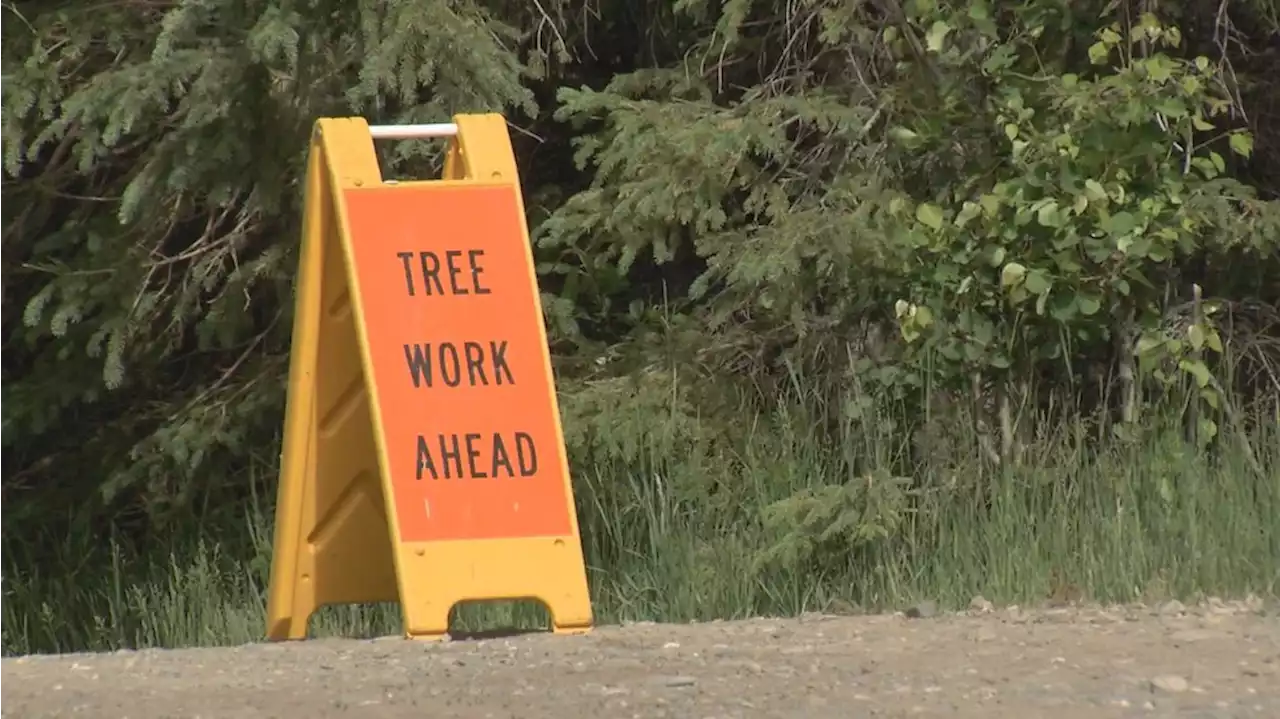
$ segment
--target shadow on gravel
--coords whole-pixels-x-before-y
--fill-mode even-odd
[[[451,630],[448,635],[452,641],[475,641],[510,638],[529,635],[552,634],[552,631],[544,629],[518,629],[508,628],[476,631]]]

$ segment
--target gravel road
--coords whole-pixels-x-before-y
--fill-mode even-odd
[[[1258,601],[1209,601],[1189,608],[1175,602],[1158,607],[1086,607],[996,610],[976,599],[972,611],[956,614],[849,616],[810,615],[795,619],[765,619],[686,625],[637,624],[600,628],[585,637],[536,635],[430,644],[390,638],[369,641],[327,640],[195,650],[168,650],[4,658],[2,716],[29,719],[43,717],[144,718],[175,717],[441,718],[452,717],[543,719],[649,717],[700,719],[743,717],[849,718],[862,716],[1035,717],[1280,717],[1280,614]]]

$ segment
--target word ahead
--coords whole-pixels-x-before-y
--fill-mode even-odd
[[[515,432],[511,439],[504,438],[500,432],[489,434],[469,433],[464,435],[452,434],[438,434],[432,441],[423,435],[417,435],[417,468],[416,479],[421,480],[428,475],[432,479],[476,479],[534,477],[538,470],[537,452],[531,436],[524,432]],[[514,447],[514,466],[509,443]],[[466,472],[463,471],[463,456],[465,451]]]
[[[457,387],[463,383],[465,366],[465,377],[467,386],[514,385],[515,381],[506,358],[507,340],[487,342],[487,346],[478,342],[462,342],[460,350],[458,345],[450,342],[403,345],[405,359],[415,388],[433,388],[437,379],[448,387]]]

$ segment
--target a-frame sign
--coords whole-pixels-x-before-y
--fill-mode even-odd
[[[266,633],[270,639],[305,638],[311,613],[326,604],[399,601],[406,636],[432,639],[446,635],[451,607],[464,600],[536,598],[548,606],[555,632],[580,633],[592,627],[591,607],[543,319],[514,156],[504,118],[491,114],[458,116],[452,125],[372,128],[362,119],[319,119],[311,142]],[[384,183],[373,148],[374,137],[451,136],[442,180]]]

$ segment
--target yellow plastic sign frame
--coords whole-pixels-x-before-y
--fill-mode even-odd
[[[266,628],[269,640],[306,638],[310,616],[323,605],[399,601],[406,637],[435,640],[448,634],[450,610],[468,600],[538,599],[548,607],[555,633],[586,633],[594,622],[517,168],[505,121],[499,114],[457,115],[442,180],[392,183],[383,181],[368,124],[361,118],[320,119],[311,140]],[[490,360],[487,382],[462,386],[454,351],[454,382],[448,384],[448,364],[437,367],[435,385],[403,370],[413,348],[454,346],[491,326],[504,339],[465,343],[506,353]],[[456,297],[424,297],[423,286],[441,288],[439,277],[453,278]],[[495,387],[494,373],[516,380]]]

